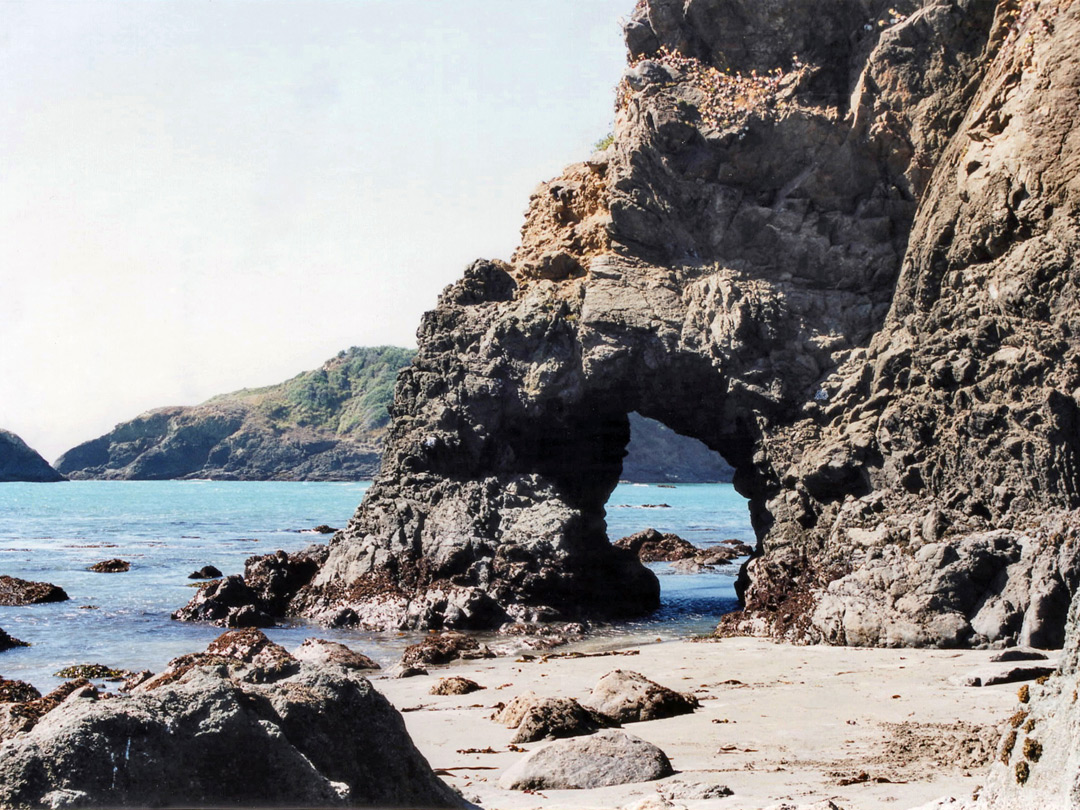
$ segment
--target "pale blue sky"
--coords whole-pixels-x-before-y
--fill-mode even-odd
[[[0,280],[4,303],[0,325],[0,427],[15,431],[50,459],[150,407],[199,402],[218,392],[282,381],[351,345],[412,344],[420,315],[474,257],[510,257],[534,185],[587,155],[612,124],[613,91],[625,60],[618,19],[632,10],[634,0],[295,0],[0,1]]]

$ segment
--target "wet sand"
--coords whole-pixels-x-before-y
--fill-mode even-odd
[[[511,658],[459,662],[409,679],[374,678],[375,685],[402,712],[415,743],[441,775],[469,799],[487,808],[619,808],[650,798],[650,805],[724,810],[766,808],[782,802],[801,804],[830,799],[845,810],[908,809],[944,796],[970,797],[981,781],[983,766],[999,736],[995,729],[1015,710],[1017,684],[977,688],[955,685],[950,678],[987,664],[992,651],[896,650],[793,646],[756,639],[735,638],[708,642],[679,641],[625,646],[626,655],[522,660]],[[526,754],[508,749],[514,732],[490,720],[496,705],[530,689],[542,696],[586,698],[599,677],[614,669],[632,670],[675,690],[695,694],[702,706],[692,715],[625,725],[625,731],[656,744],[668,754],[678,774],[660,781],[586,790],[507,791],[496,787],[500,774]],[[486,689],[465,696],[432,696],[429,689],[448,674],[472,678]],[[722,799],[679,798],[685,784],[726,784],[734,794]],[[549,743],[542,741],[519,746],[528,752]],[[464,753],[470,749],[491,749],[496,753]]]

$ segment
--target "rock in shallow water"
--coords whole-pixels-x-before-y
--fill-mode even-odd
[[[510,790],[573,789],[584,789],[659,779],[671,775],[673,770],[667,756],[657,746],[618,730],[606,730],[587,737],[556,741],[527,755],[504,773],[499,780],[499,787]]]
[[[367,680],[340,666],[301,664],[282,669],[272,644],[252,630],[241,636],[228,633],[173,679],[156,678],[139,685],[129,694],[102,700],[92,688],[74,692],[46,714],[28,732],[0,745],[0,806],[16,810],[41,806],[65,796],[91,807],[150,806],[461,807],[464,802],[439,780],[413,745],[398,714]],[[238,665],[234,671],[219,663],[230,659]]]
[[[13,648],[29,646],[27,642],[22,641],[9,635],[9,634],[0,627],[0,652]]]
[[[207,565],[188,575],[188,579],[212,579],[222,577],[222,572],[216,567],[212,565]]]
[[[128,572],[130,569],[130,562],[120,559],[112,559],[99,562],[90,566],[88,570],[98,573],[117,573]]]
[[[70,598],[63,589],[57,586],[47,583],[28,581],[5,575],[0,575],[0,606],[15,606],[66,601]]]

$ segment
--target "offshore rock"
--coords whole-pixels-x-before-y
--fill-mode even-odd
[[[632,617],[658,605],[658,582],[631,554],[612,548],[606,535],[605,502],[619,479],[632,412],[654,419],[720,453],[732,466],[760,542],[738,581],[745,610],[725,620],[723,630],[834,643],[1055,647],[1064,642],[1066,607],[1080,584],[1080,341],[1078,119],[1080,5],[962,0],[693,0],[642,0],[625,29],[633,61],[618,87],[613,144],[535,191],[514,262],[476,261],[420,323],[417,357],[398,379],[382,470],[349,525],[332,539],[326,563],[286,608],[321,621],[387,628],[488,628],[505,622]]]
[[[697,554],[698,550],[693,544],[671,533],[662,533],[650,528],[615,541],[614,545],[619,548],[627,549],[637,555],[642,562],[673,561],[692,558]]]
[[[0,606],[21,606],[66,601],[70,598],[62,588],[49,583],[28,581],[0,574]]]
[[[64,476],[58,472],[43,458],[14,433],[0,429],[0,482],[57,482],[67,480]]]
[[[203,660],[168,679],[157,678],[138,686],[129,694],[104,699],[90,687],[75,690],[37,720],[30,730],[0,745],[0,806],[15,808],[47,807],[62,797],[78,806],[99,807],[153,806],[462,807],[464,802],[436,777],[409,738],[400,716],[367,680],[341,667],[294,663],[291,670],[273,669],[273,656],[263,662],[258,638],[222,639],[203,654]],[[239,670],[215,663],[219,659],[234,662]]]

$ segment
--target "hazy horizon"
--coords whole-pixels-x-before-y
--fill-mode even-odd
[[[349,346],[414,346],[419,317],[474,258],[508,258],[517,243],[529,193],[569,163],[583,159],[611,127],[615,86],[625,61],[618,19],[632,10],[633,0],[466,0],[450,5],[411,0],[119,2],[33,2],[4,2],[6,28],[0,35],[0,178],[0,238],[8,306],[0,328],[0,363],[10,388],[0,402],[0,426],[16,433],[50,460],[150,408],[198,403],[218,393],[277,383],[317,366]]]

